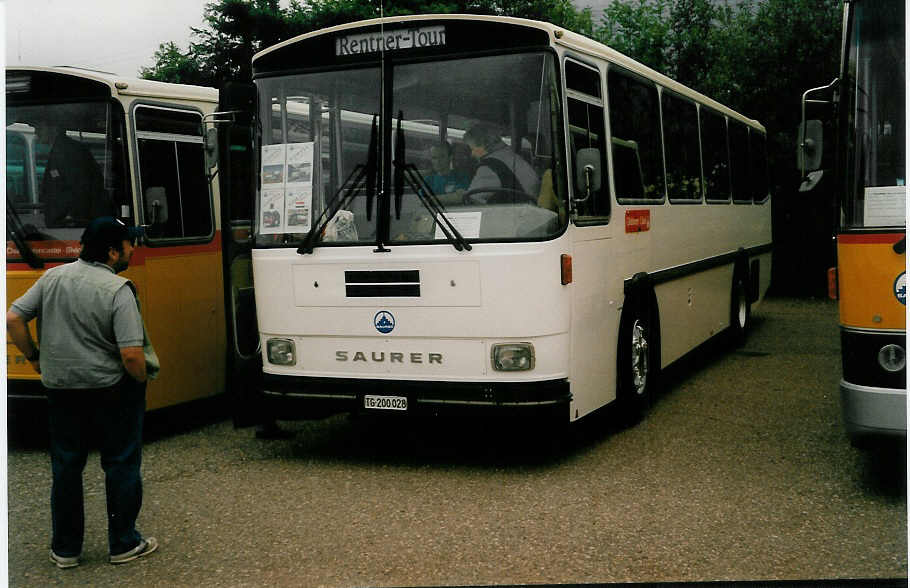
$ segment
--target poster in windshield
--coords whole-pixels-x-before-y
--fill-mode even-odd
[[[302,233],[310,231],[313,190],[313,161],[314,143],[308,142],[270,145],[263,146],[262,151],[260,198],[260,232],[264,234]]]

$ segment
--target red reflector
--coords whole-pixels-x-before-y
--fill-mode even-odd
[[[572,283],[573,279],[572,272],[572,259],[571,255],[565,254],[561,254],[561,281],[562,285],[566,285]]]
[[[827,275],[828,281],[828,295],[830,299],[834,300],[838,300],[838,281],[837,268],[833,267],[828,269]]]

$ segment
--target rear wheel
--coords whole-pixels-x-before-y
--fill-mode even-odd
[[[749,326],[751,322],[751,306],[748,297],[748,279],[744,277],[743,272],[735,272],[731,294],[730,328],[731,336],[734,344],[738,346],[744,344]]]

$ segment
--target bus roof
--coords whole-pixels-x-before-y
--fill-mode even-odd
[[[180,99],[214,103],[218,103],[218,90],[210,87],[169,83],[122,76],[106,72],[67,66],[6,66],[7,73],[16,72],[44,72],[70,76],[87,79],[107,85],[111,90],[112,95],[118,95],[138,97]]]
[[[273,52],[307,39],[351,29],[380,25],[392,25],[418,21],[445,20],[467,20],[505,23],[539,29],[547,33],[552,43],[581,53],[612,62],[658,83],[662,86],[698,102],[709,106],[731,117],[741,121],[764,132],[764,128],[758,121],[751,119],[716,101],[599,42],[550,23],[519,18],[460,14],[427,14],[379,18],[344,24],[300,35],[262,50],[253,57],[253,62]]]

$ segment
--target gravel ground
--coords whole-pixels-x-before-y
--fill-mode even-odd
[[[236,429],[211,406],[150,416],[144,459],[145,500],[139,529],[160,539],[159,553],[119,568],[107,564],[103,479],[95,454],[85,474],[87,527],[83,566],[60,571],[46,560],[49,541],[49,461],[40,440],[14,433],[8,456],[9,526],[9,581],[11,586],[421,586],[556,583],[877,578],[907,578],[906,452],[903,445],[884,446],[870,453],[852,448],[842,433],[837,390],[840,371],[836,305],[830,301],[768,299],[755,314],[756,324],[744,348],[729,351],[721,341],[705,346],[666,374],[664,390],[643,422],[626,430],[613,425],[608,415],[597,415],[573,430],[565,445],[539,455],[526,435],[484,422],[436,423],[418,430],[403,423],[336,416],[322,421],[282,423],[295,437],[279,441],[256,440],[251,429]]]

